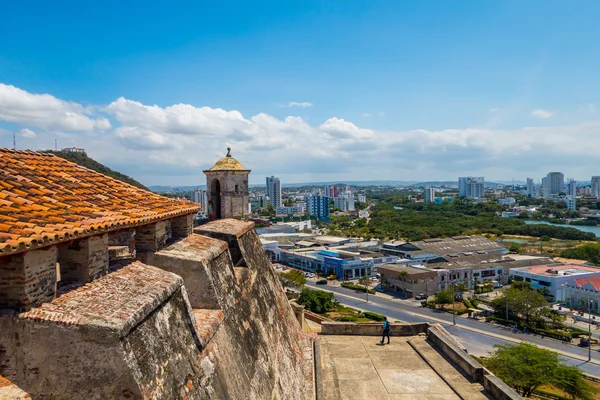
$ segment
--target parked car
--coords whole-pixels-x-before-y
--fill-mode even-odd
[[[425,300],[429,297],[425,294],[417,294],[419,295],[415,296],[415,300]]]
[[[316,275],[313,273],[309,273],[308,276],[310,278],[314,278]]]
[[[379,292],[382,292],[383,294],[384,290],[379,283],[377,286],[376,284],[375,290]]]
[[[322,279],[315,282],[317,283],[315,284],[320,285],[327,285],[327,281],[326,279]]]

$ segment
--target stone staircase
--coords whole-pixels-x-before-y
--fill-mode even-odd
[[[407,342],[423,359],[455,392],[462,400],[472,400],[489,399],[488,395],[486,394],[482,385],[471,380],[465,375],[461,373],[459,367],[446,358],[441,354],[424,338],[418,337]]]

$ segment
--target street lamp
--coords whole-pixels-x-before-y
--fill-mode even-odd
[[[452,283],[452,313],[453,325],[456,325],[455,318],[455,282],[454,280],[450,283]]]
[[[593,300],[590,300],[588,296],[588,362],[591,361],[591,310],[593,302]]]

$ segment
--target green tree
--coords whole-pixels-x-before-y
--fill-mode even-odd
[[[435,294],[435,303],[438,304],[450,304],[453,302],[452,297],[452,291],[448,290],[441,290]]]
[[[581,371],[577,367],[561,365],[558,368],[555,374],[555,380],[552,381],[552,384],[568,394],[571,399],[588,400],[596,399],[599,391],[595,388],[586,380]]]
[[[513,282],[510,288],[506,289],[503,294],[499,295],[490,302],[490,306],[494,309],[497,314],[504,318],[506,311],[507,297],[508,295],[509,318],[523,319],[528,326],[530,323],[540,321],[546,310],[549,304],[546,300],[543,295],[530,287],[527,282]]]
[[[539,387],[546,384],[551,384],[567,393],[572,399],[593,400],[598,391],[586,381],[581,371],[576,367],[562,365],[556,352],[540,348],[530,343],[522,342],[517,345],[494,345],[496,349],[485,362],[485,366],[489,369],[507,384],[512,387],[522,396],[529,397]]]
[[[290,287],[302,288],[306,283],[306,278],[303,273],[298,270],[290,270],[290,271],[282,273],[279,275],[281,283],[283,287]]]
[[[525,210],[524,210],[519,213],[519,218],[524,219],[529,218],[529,213]]]
[[[545,384],[552,383],[560,366],[560,362],[557,353],[547,350],[539,348],[532,344],[522,342],[517,345],[495,345],[496,351],[492,353],[486,362],[486,366],[496,375],[507,384],[515,389],[518,393],[524,397],[528,397],[540,386]]]
[[[298,299],[299,304],[305,305],[306,309],[316,313],[321,314],[325,313],[331,310],[334,306],[333,293],[319,290],[315,290],[304,288],[301,293]]]
[[[560,255],[561,257],[578,259],[582,260],[586,260],[596,265],[600,265],[600,244],[594,243],[587,243],[580,246],[562,251]]]

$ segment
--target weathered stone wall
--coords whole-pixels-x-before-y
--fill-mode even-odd
[[[177,217],[170,220],[171,222],[171,234],[173,238],[184,238],[190,235],[194,227],[194,214],[189,214]]]
[[[109,259],[108,248],[108,234],[93,236],[79,240],[72,244],[59,248],[59,257],[61,281],[81,281],[85,282],[90,281],[104,275],[108,272]]]
[[[475,381],[483,383],[483,374],[484,368],[480,363],[468,355],[464,349],[457,345],[455,340],[451,339],[449,334],[440,325],[434,325],[427,333],[427,339],[442,353],[459,366],[461,370],[475,380]]]
[[[249,210],[248,209],[249,200],[248,191],[248,172],[242,171],[211,171],[206,173],[207,177],[207,187],[208,189],[207,198],[209,202],[215,202],[216,198],[211,191],[211,184],[214,178],[219,180],[221,191],[220,195],[221,207],[221,216],[223,219],[228,218],[247,218]],[[236,191],[236,184],[238,190]]]
[[[165,247],[167,239],[167,221],[158,221],[158,222],[137,228],[136,227],[135,240],[135,247],[138,252],[155,252]]]
[[[22,308],[26,309],[51,300],[56,294],[56,275],[57,249],[54,245],[47,248],[31,251],[7,257],[0,258],[0,308],[17,309]]]
[[[355,323],[333,322],[325,321],[321,323],[321,333],[324,335],[347,335],[370,336],[381,336],[383,331],[383,323],[374,322],[372,323]],[[426,333],[429,326],[429,323],[400,324],[390,323],[390,336],[415,336],[421,333]]]
[[[119,399],[132,398],[178,399],[200,387],[203,376],[200,366],[201,350],[181,279],[174,275],[140,263],[134,263],[120,270],[70,292],[43,306],[26,313],[0,316],[0,343],[4,356],[0,365],[0,375],[5,376],[37,399]]]

